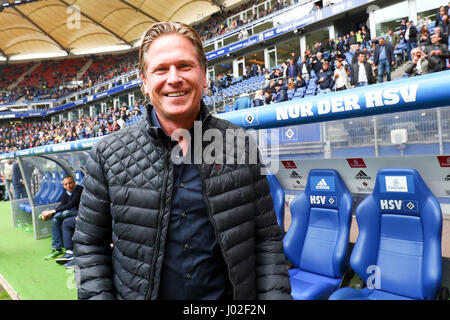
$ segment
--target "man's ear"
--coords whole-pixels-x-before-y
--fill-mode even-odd
[[[203,79],[203,88],[206,89],[208,88],[208,84],[207,75],[205,71]]]

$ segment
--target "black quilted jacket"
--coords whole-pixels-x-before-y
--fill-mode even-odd
[[[75,263],[80,267],[78,299],[157,299],[167,230],[169,221],[173,182],[173,164],[170,160],[169,140],[163,138],[160,131],[145,119],[135,124],[104,138],[92,148],[87,165],[87,175],[83,181],[84,188],[79,209],[79,216],[73,238],[74,242]],[[291,299],[289,277],[282,245],[281,234],[273,208],[267,180],[260,172],[260,165],[225,164],[221,166],[203,164],[199,165],[209,215],[228,270],[229,279],[232,285],[234,299]],[[203,130],[217,127],[223,134],[226,129],[236,129],[235,124],[210,116],[202,103]],[[203,142],[204,147],[212,142]],[[151,114],[149,106],[146,114]]]

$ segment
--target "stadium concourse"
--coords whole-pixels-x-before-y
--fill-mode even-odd
[[[49,227],[37,219],[39,213],[54,203],[42,201],[42,186],[52,187],[53,196],[59,187],[58,177],[84,171],[87,153],[94,143],[104,136],[134,124],[143,118],[147,101],[140,89],[138,49],[143,32],[154,22],[167,20],[182,21],[192,25],[201,36],[208,60],[207,70],[208,86],[202,99],[212,114],[222,117],[237,111],[243,123],[255,124],[255,112],[274,109],[281,103],[286,107],[333,97],[345,91],[353,97],[363,94],[361,88],[379,90],[373,97],[374,104],[396,97],[414,95],[414,82],[432,74],[450,73],[448,2],[435,0],[424,4],[414,0],[373,1],[365,0],[280,0],[176,1],[96,0],[0,1],[0,31],[0,57],[0,153],[2,178],[7,186],[4,169],[7,159],[14,159],[29,185],[22,200],[15,197],[10,187],[9,202],[0,203],[0,283],[13,299],[76,299],[73,271],[43,260],[50,246]],[[440,177],[450,165],[450,157],[443,160],[449,152],[450,104],[440,103],[432,107],[395,110],[384,114],[369,113],[337,120],[331,119],[292,126],[263,128],[264,140],[259,142],[264,153],[277,152],[282,162],[302,161],[322,167],[323,160],[349,161],[351,157],[375,163],[372,168],[366,164],[343,178],[351,190],[355,209],[373,190],[377,171],[391,161],[402,162],[404,156],[427,173],[433,171],[430,159],[438,157],[441,165],[438,178],[422,174],[444,212],[442,223],[442,257],[444,269],[442,284],[450,285],[450,206],[448,185],[450,174]],[[288,232],[292,222],[291,203],[305,191],[308,172],[292,171],[287,176],[277,175],[287,194],[281,202],[284,210],[284,231]],[[358,223],[353,215],[349,230],[351,247],[357,240],[359,232]],[[361,288],[360,277],[353,275],[347,286]],[[281,141],[272,141],[272,132],[281,133]],[[393,89],[383,97],[384,88]],[[395,83],[403,83],[403,88],[395,88]]]

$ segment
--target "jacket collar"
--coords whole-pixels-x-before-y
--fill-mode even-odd
[[[161,126],[157,118],[153,105],[149,103],[145,107],[145,111],[143,116],[146,129],[153,138],[166,140],[170,141],[171,140],[164,131]],[[209,120],[210,116],[211,116],[206,106],[201,99],[201,104],[199,118],[198,120],[202,121],[203,128]]]

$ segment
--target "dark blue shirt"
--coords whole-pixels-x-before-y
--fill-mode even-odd
[[[169,223],[165,245],[165,250],[161,274],[161,279],[158,299],[183,300],[203,299],[212,300],[222,298],[226,291],[227,277],[225,265],[218,245],[213,227],[209,219],[205,202],[203,198],[203,190],[202,181],[199,170],[196,164],[184,158],[182,163],[178,165],[174,164],[172,204]],[[152,125],[162,129],[158,120],[154,109],[152,109],[151,116]]]

